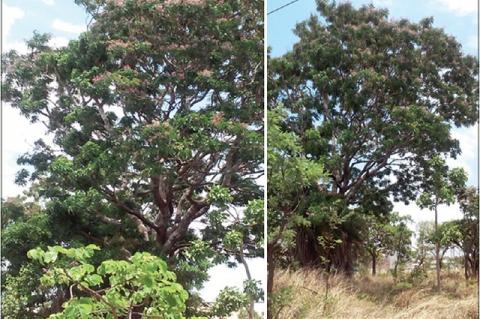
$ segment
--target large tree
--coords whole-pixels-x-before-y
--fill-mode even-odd
[[[323,161],[325,169],[329,174],[329,182],[323,187],[312,187],[309,192],[316,193],[323,202],[342,201],[344,207],[338,211],[342,221],[336,227],[342,232],[343,242],[337,249],[338,257],[335,267],[351,273],[357,243],[356,230],[351,219],[351,211],[345,208],[363,205],[368,201],[373,205],[389,201],[390,195],[395,200],[411,201],[416,198],[423,172],[428,165],[427,160],[435,155],[443,154],[455,157],[460,153],[459,144],[450,133],[453,126],[470,126],[478,120],[478,62],[476,57],[465,55],[456,39],[434,26],[432,17],[416,23],[404,19],[398,20],[389,19],[387,10],[377,9],[370,5],[355,8],[349,3],[337,4],[322,0],[318,0],[318,14],[297,25],[294,31],[298,40],[291,50],[282,56],[270,59],[269,99],[270,107],[283,103],[290,117],[283,124],[301,137],[307,158]],[[318,246],[315,242],[326,222],[322,219],[316,230],[307,230],[297,250],[302,264],[316,263]]]
[[[221,241],[206,240],[212,217],[221,206],[225,211],[234,206],[240,207],[262,196],[262,190],[257,181],[262,174],[263,152],[263,1],[184,1],[147,0],[143,1],[77,0],[88,12],[92,18],[87,31],[61,49],[48,46],[49,36],[36,33],[28,43],[28,53],[22,54],[12,51],[3,56],[2,100],[9,103],[31,121],[43,123],[54,143],[39,139],[31,152],[21,157],[18,162],[27,166],[16,176],[19,184],[33,183],[32,192],[36,194],[44,205],[53,233],[63,234],[56,243],[94,243],[107,248],[106,252],[113,257],[126,258],[141,249],[165,257],[186,287],[199,286],[206,278],[206,269],[216,262],[226,261]],[[262,247],[249,247],[249,256],[262,256]]]

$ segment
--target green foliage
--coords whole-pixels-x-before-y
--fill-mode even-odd
[[[70,299],[63,304],[64,309],[61,313],[53,314],[48,318],[114,318],[138,313],[144,316],[157,316],[161,318],[184,318],[185,303],[189,295],[180,284],[176,283],[176,277],[174,273],[167,270],[167,264],[163,260],[148,253],[135,253],[128,261],[122,260],[105,260],[97,268],[89,263],[95,252],[101,248],[94,245],[90,245],[80,248],[67,248],[60,246],[49,247],[46,251],[39,248],[33,249],[28,252],[28,257],[48,267],[41,279],[42,286],[51,287],[58,285],[65,285],[70,287]],[[74,291],[78,291],[78,296],[73,295]]]
[[[272,301],[269,305],[269,311],[273,314],[273,318],[277,318],[279,313],[285,308],[289,305],[293,297],[294,292],[293,287],[287,286],[289,287],[280,287],[282,288],[276,290],[273,294],[272,294],[267,297]]]
[[[211,189],[208,195],[208,200],[213,204],[220,206],[224,206],[225,204],[230,203],[233,199],[228,189],[224,187],[218,185],[214,185]]]
[[[449,170],[444,159],[438,156],[436,156],[426,162],[427,168],[424,173],[424,182],[423,191],[418,198],[417,203],[420,207],[434,210],[438,205],[443,204],[451,205],[456,199],[456,198],[465,187],[465,185],[467,178],[465,171],[461,168],[456,168]]]
[[[211,220],[212,227],[204,230],[205,238],[211,238],[211,240],[218,243],[218,248],[221,248],[224,252],[223,258],[230,267],[243,266],[247,278],[244,282],[244,288],[241,294],[247,303],[238,309],[242,310],[245,308],[247,312],[253,312],[253,307],[254,303],[263,300],[263,290],[261,287],[261,282],[252,278],[247,257],[263,256],[263,248],[264,234],[263,221],[264,217],[263,210],[264,204],[263,200],[252,200],[240,211],[236,209],[221,208],[208,214],[207,218]],[[221,304],[228,301],[220,301],[226,298],[223,294],[219,294],[218,301]],[[213,313],[222,307],[217,305],[214,309]],[[227,312],[222,312],[222,316],[226,316]],[[228,309],[234,306],[229,306],[223,310]],[[226,290],[224,294],[229,294]]]
[[[245,280],[243,283],[243,291],[248,298],[256,302],[263,301],[264,299],[264,290],[260,288],[262,283],[258,280],[252,279],[248,279],[250,280]]]
[[[223,318],[229,316],[233,312],[237,311],[244,307],[248,304],[248,300],[247,296],[236,288],[226,287],[221,291],[214,304],[212,308],[212,313],[216,316]]]
[[[430,260],[434,253],[434,243],[433,239],[434,229],[434,222],[420,222],[417,226],[417,231],[416,229],[417,237],[415,255],[415,259],[420,268],[428,268],[430,264]]]
[[[35,213],[31,217],[18,220],[16,222],[9,225],[2,231],[2,260],[8,260],[8,271],[14,274],[20,269],[22,265],[26,263],[26,257],[27,251],[38,245],[50,244],[54,236],[52,232],[50,220],[48,216],[40,213]]]
[[[428,277],[428,271],[426,267],[418,266],[416,265],[412,270],[409,275],[407,279],[407,281],[413,285],[417,286],[424,282]]]
[[[409,217],[403,217],[396,215],[392,220],[392,225],[388,228],[392,235],[391,243],[389,247],[390,252],[395,255],[398,263],[403,263],[408,260],[411,256],[411,239],[413,232],[408,228]]]
[[[233,230],[228,232],[227,232],[223,240],[224,246],[228,249],[237,249],[237,247],[241,247],[243,241],[243,237],[241,233],[239,231]]]
[[[432,240],[435,244],[435,250],[436,272],[437,277],[436,284],[437,289],[440,289],[440,275],[442,259],[444,254],[451,245],[452,236],[457,236],[459,233],[450,227],[444,227],[443,230],[439,228],[438,221],[438,208],[440,204],[444,204],[449,205],[455,202],[456,198],[464,191],[467,178],[465,171],[461,168],[449,169],[444,158],[439,156],[435,156],[426,162],[426,166],[423,177],[423,189],[417,200],[417,204],[422,208],[427,208],[435,212],[434,232],[432,236]],[[440,253],[440,245],[444,245],[443,253]]]
[[[268,190],[267,215],[268,221],[267,247],[268,251],[268,275],[267,292],[269,296],[268,303],[268,312],[273,314],[278,304],[273,296],[278,294],[273,289],[273,282],[275,269],[282,259],[295,243],[296,230],[300,226],[308,226],[310,221],[304,216],[309,204],[308,195],[305,190],[310,187],[316,187],[322,184],[322,180],[326,177],[322,162],[307,158],[301,143],[301,138],[294,132],[284,130],[281,123],[286,119],[287,113],[280,107],[276,107],[267,113],[268,127],[268,135],[267,158],[268,168],[267,172]]]
[[[292,132],[286,132],[282,130],[281,125],[286,116],[285,112],[280,107],[268,112],[268,186],[269,190],[268,205],[268,213],[269,229],[268,238],[270,249],[276,250],[288,248],[293,240],[295,226],[308,224],[304,217],[306,194],[303,192],[305,188],[321,184],[325,176],[322,163],[306,158],[302,149],[299,137]]]
[[[1,310],[4,318],[14,319],[27,318],[42,318],[41,314],[46,307],[54,307],[54,304],[48,304],[44,290],[40,288],[40,278],[42,274],[41,268],[38,265],[28,264],[23,266],[18,272],[18,274],[14,275],[7,273],[2,274],[3,279],[5,282],[2,286],[2,297]]]
[[[217,256],[215,251],[206,241],[200,240],[192,240],[189,246],[183,250],[181,256],[177,259],[175,268],[178,275],[188,281],[192,287],[201,288],[203,284],[208,278],[208,269],[218,262],[223,260],[221,257]]]
[[[478,259],[477,254],[479,245],[478,236],[478,191],[472,187],[461,189],[458,195],[458,200],[464,215],[462,219],[448,221],[439,225],[437,231],[430,230],[428,240],[430,244],[438,242],[441,249],[441,262],[447,250],[452,249],[460,249],[463,253],[463,265],[465,272],[465,277],[468,278],[475,275],[478,268]]]

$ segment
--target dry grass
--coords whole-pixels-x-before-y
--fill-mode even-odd
[[[478,318],[477,286],[473,283],[467,285],[460,274],[451,274],[443,276],[443,288],[439,294],[433,290],[433,278],[414,287],[406,283],[395,284],[390,276],[365,276],[348,279],[337,276],[330,278],[330,288],[328,297],[325,297],[325,281],[319,271],[309,270],[303,270],[294,272],[285,271],[279,272],[276,278],[275,291],[284,292],[276,295],[278,299],[275,304],[283,306],[276,309],[277,318],[308,318],[315,319],[319,318],[380,319],[463,319]]]

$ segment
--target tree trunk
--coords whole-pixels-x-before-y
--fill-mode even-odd
[[[328,297],[330,285],[329,284],[330,271],[328,270],[324,272],[325,280],[325,291],[324,300],[323,311],[325,312],[327,311],[328,301]]]
[[[436,288],[439,292],[440,288],[440,255],[439,257],[440,251],[440,244],[438,238],[436,238],[435,246],[435,250],[436,270],[436,278],[437,286]],[[435,204],[435,234],[437,234],[438,228],[438,199],[436,199]]]
[[[315,266],[318,255],[317,250],[315,246],[316,241],[316,237],[313,229],[311,229],[304,227],[299,227],[296,233],[295,252],[295,256],[301,266]]]
[[[376,254],[374,253],[371,254],[372,258],[372,275],[375,276],[376,274]]]
[[[478,280],[479,270],[479,262],[478,253],[474,253],[474,261],[473,270],[473,274]]]
[[[247,262],[246,261],[244,256],[243,247],[241,247],[240,249],[239,256],[242,264],[243,264],[246,274],[248,282],[249,281],[253,280],[252,279],[251,273]],[[247,310],[248,314],[248,319],[254,319],[255,312],[254,309],[254,303],[255,301],[252,296],[249,301],[249,305]]]
[[[398,273],[397,274],[399,262],[398,255],[397,258],[395,261],[393,275],[394,273],[394,282],[396,285],[397,281],[397,277]]]
[[[346,257],[346,262],[343,269],[347,277],[352,277],[354,272],[354,264],[353,247],[353,243],[349,235],[350,234],[346,234],[346,245],[345,250],[346,248],[346,254],[345,259]]]
[[[267,245],[267,319],[273,319],[272,298],[273,291],[274,277],[275,267],[274,258],[274,246],[272,245]]]

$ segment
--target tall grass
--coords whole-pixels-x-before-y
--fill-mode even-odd
[[[325,280],[321,273],[315,270],[302,270],[298,271],[281,271],[276,277],[276,282],[274,298],[275,304],[274,314],[277,319],[297,318],[374,319],[463,319],[478,318],[477,285],[471,282],[467,284],[460,273],[444,274],[443,279],[443,287],[440,293],[434,290],[433,274],[421,283],[414,286],[406,282],[395,282],[391,276],[387,275],[376,276],[364,275],[348,279],[341,276],[332,276],[329,280],[329,293],[325,295]]]

